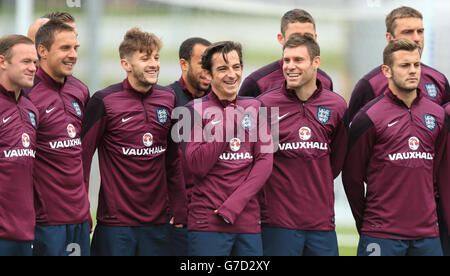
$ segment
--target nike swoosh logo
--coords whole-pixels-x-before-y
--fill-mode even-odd
[[[280,121],[289,114],[289,112],[287,113],[282,116],[278,116],[278,120]]]
[[[5,119],[4,117],[3,119],[3,123],[6,123],[10,120],[11,116]]]
[[[391,127],[398,123],[400,121],[396,121],[387,125],[389,126],[387,127]]]
[[[126,118],[122,118],[122,122],[126,122],[130,120],[130,119],[134,117],[127,117],[129,118],[124,119]]]
[[[54,107],[50,109],[46,109],[46,112],[45,110],[46,114],[49,114],[50,113],[56,108]]]
[[[214,125],[218,124],[222,121],[220,120],[218,121],[212,121],[211,124]]]

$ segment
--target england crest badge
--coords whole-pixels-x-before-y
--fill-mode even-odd
[[[251,129],[253,124],[252,125],[252,120],[250,114],[251,113],[246,113],[243,120],[242,119],[241,126],[245,129],[249,130]]]
[[[438,95],[438,90],[435,84],[431,83],[426,83],[424,84],[425,88],[425,89],[428,95],[432,98],[436,98]]]
[[[31,124],[35,129],[37,126],[36,117],[35,113],[34,113],[31,111],[26,111],[28,112],[28,116]]]
[[[169,118],[169,114],[167,109],[165,108],[156,108],[156,113],[158,122],[162,125],[165,125],[167,122]]]
[[[76,101],[72,101],[71,103],[73,107],[75,112],[76,112],[77,116],[81,118],[82,116],[82,112],[78,102]]]
[[[317,109],[317,117],[319,121],[323,124],[324,124],[328,123],[331,117],[332,110],[324,107],[319,106]]]
[[[434,116],[433,115],[425,114],[424,116],[423,114],[424,122],[424,123],[427,129],[430,129],[428,130],[433,131],[436,127],[436,120]]]

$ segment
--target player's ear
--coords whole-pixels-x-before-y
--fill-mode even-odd
[[[131,65],[129,61],[128,62],[127,58],[124,58],[120,60],[121,65],[123,69],[127,72],[131,72]]]
[[[6,69],[7,65],[7,59],[4,57],[6,56],[0,55],[0,68],[4,70]]]
[[[37,50],[38,56],[42,59],[46,59],[49,51],[48,50],[44,45],[40,44],[37,46]]]
[[[279,43],[283,46],[285,42],[285,40],[283,34],[279,33],[277,35],[277,39]]]
[[[182,58],[181,58],[179,62],[180,62],[180,67],[182,71],[187,71],[189,67],[189,63],[186,59]]]
[[[381,70],[382,68],[382,71],[386,78],[390,79],[392,76],[392,72],[390,67],[386,65],[382,65]]]
[[[394,37],[391,33],[387,32],[385,36],[386,36],[386,39],[388,43],[392,40],[394,39]]]
[[[317,57],[314,57],[312,61],[312,65],[313,65],[315,70],[316,70],[320,67],[321,61],[321,57],[319,56],[315,56]]]

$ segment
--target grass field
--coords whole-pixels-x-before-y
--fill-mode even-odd
[[[344,226],[346,227],[340,226],[342,227],[337,227],[336,230],[338,240],[339,252],[340,256],[356,256],[358,242],[359,240],[359,236],[357,231],[355,227]]]

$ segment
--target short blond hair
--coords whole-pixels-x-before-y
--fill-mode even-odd
[[[119,51],[120,57],[121,59],[128,58],[136,51],[143,52],[152,53],[155,51],[159,51],[162,47],[162,42],[155,34],[141,31],[138,27],[134,27],[125,34],[123,42],[120,44]]]

